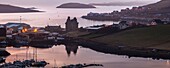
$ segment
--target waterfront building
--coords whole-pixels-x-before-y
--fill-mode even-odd
[[[119,24],[119,29],[125,29],[129,27],[129,23],[128,25],[127,21],[121,21]]]
[[[6,24],[3,25],[5,25],[7,29],[14,30],[11,32],[15,32],[13,33],[17,32],[21,32],[22,29],[26,28],[27,29],[32,27],[28,24],[24,23],[16,23],[10,22]]]
[[[63,31],[63,30],[60,25],[58,26],[51,26],[47,25],[45,28],[46,31],[53,32],[59,32]]]
[[[76,17],[75,17],[72,19],[71,20],[69,16],[68,18],[65,24],[66,24],[66,30],[67,32],[76,31],[78,30],[78,24],[79,24]]]

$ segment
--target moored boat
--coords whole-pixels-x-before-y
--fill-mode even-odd
[[[36,61],[38,62],[34,62],[29,66],[34,67],[44,67],[48,64],[50,64],[45,61]]]

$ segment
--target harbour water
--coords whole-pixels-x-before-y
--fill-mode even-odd
[[[37,49],[37,60],[44,60],[50,63],[50,64],[46,66],[46,68],[50,68],[54,66],[60,66],[72,64],[85,63],[89,64],[92,63],[102,64],[105,66],[103,67],[94,67],[97,68],[169,68],[170,66],[169,60],[155,60],[148,58],[137,58],[135,57],[129,58],[126,56],[120,56],[112,54],[107,54],[100,52],[95,51],[90,49],[91,48],[86,48],[76,45],[73,44],[69,45],[58,45],[54,46],[51,48],[46,48],[42,49],[40,48],[26,47],[16,48],[10,47],[6,48],[7,51],[11,53],[11,55],[7,57],[6,63],[7,62],[12,62],[16,60],[20,60],[31,59],[33,58],[33,50]],[[90,68],[95,68],[93,67],[87,67]]]
[[[51,7],[45,7],[47,8],[42,7],[42,10],[40,7],[38,10],[44,11],[46,12],[34,13],[6,13],[4,14],[0,13],[1,18],[0,20],[0,24],[3,24],[9,22],[18,22],[19,24],[20,20],[20,15],[21,17],[21,22],[27,23],[31,25],[31,26],[38,27],[43,27],[47,25],[60,25],[64,28],[65,27],[65,23],[68,16],[72,17],[70,18],[76,17],[78,18],[79,26],[80,27],[84,27],[94,25],[109,24],[107,25],[112,24],[114,23],[112,22],[114,21],[107,21],[103,22],[97,21],[92,21],[84,19],[81,18],[81,16],[88,14],[86,13],[95,12],[101,12],[99,13],[112,12],[114,10],[119,10],[127,7],[131,7],[129,6],[113,6],[115,7],[111,6],[110,7],[104,6],[105,7],[98,6],[97,8],[93,9],[66,9]],[[117,22],[113,22],[115,23],[117,23]]]
[[[37,50],[38,54],[37,55],[37,59],[40,60],[45,60],[50,63],[50,64],[45,67],[48,68],[55,66],[59,66],[71,64],[84,63],[96,63],[103,64],[104,66],[104,68],[169,68],[170,66],[170,61],[168,60],[154,60],[147,58],[137,58],[135,57],[129,58],[126,56],[120,56],[112,54],[106,54],[92,50],[89,48],[84,48],[80,46],[74,45],[57,45],[50,48],[43,49],[37,48]],[[42,10],[47,12],[35,13],[16,13],[4,14],[0,14],[1,19],[0,20],[0,24],[3,24],[9,22],[19,22],[20,16],[22,16],[22,22],[25,22],[35,27],[43,27],[47,25],[61,25],[63,28],[65,25],[65,20],[66,20],[68,16],[75,17],[77,17],[80,25],[80,27],[84,27],[92,25],[109,24],[113,24],[113,23],[112,21],[106,22],[108,21],[103,22],[86,20],[79,18],[83,15],[85,15],[90,12],[111,12],[114,10],[119,10],[123,8],[129,7],[131,6],[112,6],[108,7],[104,6],[105,7],[98,7],[95,9],[60,9],[53,7],[39,8],[39,10]],[[11,62],[17,60],[30,59],[34,57],[32,57],[33,49],[36,49],[36,48],[30,47],[23,47],[19,48],[7,47],[6,50],[11,53],[11,55],[7,57],[7,62]],[[70,51],[72,53],[69,55]],[[99,67],[95,67],[96,68],[101,68]],[[114,23],[118,23],[116,22],[114,22]],[[95,68],[93,67],[91,67],[91,68]],[[55,61],[56,59],[56,63]]]

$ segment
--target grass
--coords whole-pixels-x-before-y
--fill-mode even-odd
[[[170,25],[160,25],[156,26],[148,27],[140,28],[132,29],[120,32],[107,35],[99,37],[94,37],[99,35],[95,34],[91,35],[89,35],[86,37],[83,38],[87,38],[92,37],[89,39],[96,41],[109,44],[112,46],[113,46],[118,43],[120,43],[128,46],[139,47],[152,48],[163,49],[170,50]],[[92,38],[93,37],[95,38]]]

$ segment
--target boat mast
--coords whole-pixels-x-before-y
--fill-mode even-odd
[[[20,24],[22,20],[22,16],[20,16]]]
[[[48,27],[51,19],[49,17],[49,22],[47,22],[47,25]]]
[[[18,55],[16,53],[16,60],[18,60]]]
[[[56,60],[54,58],[54,68],[58,68],[56,65]]]
[[[36,49],[36,63],[37,61],[37,47]]]
[[[33,61],[34,59],[34,47],[33,49]]]
[[[28,60],[28,46],[26,49],[26,60]]]

